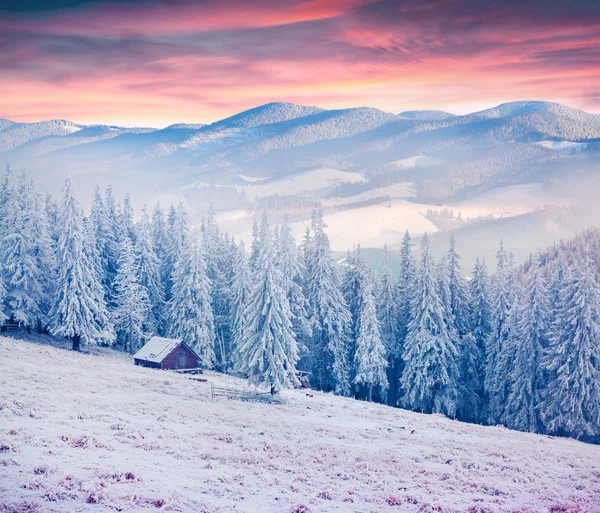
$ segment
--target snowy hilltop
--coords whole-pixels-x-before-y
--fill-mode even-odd
[[[514,432],[501,427],[483,427],[308,390],[284,391],[282,405],[254,404],[210,398],[210,384],[242,389],[249,386],[236,378],[211,372],[202,376],[210,382],[198,382],[174,373],[137,367],[124,354],[106,349],[83,354],[20,340],[0,338],[0,359],[3,363],[0,379],[0,511],[14,513],[157,511],[221,513],[332,513],[336,512],[471,513],[598,513],[600,448],[572,440]]]

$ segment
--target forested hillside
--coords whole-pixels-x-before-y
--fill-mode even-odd
[[[71,179],[66,178],[58,203],[42,192],[25,174],[13,178],[9,168],[0,191],[1,320],[71,339],[74,350],[95,343],[133,353],[153,334],[181,337],[198,352],[206,369],[236,370],[275,394],[296,384],[296,368],[308,371],[314,388],[427,413],[436,413],[471,422],[506,425],[514,429],[569,436],[597,442],[600,432],[600,291],[598,281],[600,234],[596,229],[532,257],[522,266],[517,266],[510,252],[500,243],[494,273],[490,273],[484,259],[478,259],[468,282],[460,268],[459,243],[452,235],[444,257],[435,260],[427,234],[422,238],[418,260],[414,259],[413,244],[407,231],[399,251],[400,271],[395,277],[386,264],[380,274],[368,268],[359,246],[340,265],[334,261],[322,215],[316,209],[301,241],[296,241],[287,222],[272,227],[266,215],[256,221],[249,250],[221,230],[211,209],[198,230],[190,227],[183,203],[169,208],[166,216],[158,204],[149,212],[145,206],[136,218],[129,195],[120,204],[111,190],[97,191],[90,211],[84,214]]]

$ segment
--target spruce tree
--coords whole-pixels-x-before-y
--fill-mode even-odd
[[[456,250],[456,240],[453,232],[450,239],[450,248],[446,256],[446,261],[448,268],[448,284],[450,296],[450,304],[451,312],[454,317],[454,324],[459,336],[462,337],[471,331],[471,316],[469,310],[469,291],[465,280],[460,273],[460,256]]]
[[[488,417],[488,423],[498,422],[502,416],[508,395],[508,384],[507,375],[510,364],[510,355],[512,351],[510,345],[510,319],[511,309],[515,302],[514,290],[511,281],[511,272],[508,253],[504,249],[502,241],[497,256],[497,267],[492,286],[492,303],[491,332],[486,345],[486,356],[484,389],[487,397]]]
[[[240,348],[243,373],[247,373],[251,383],[266,386],[274,394],[283,388],[289,387],[297,383],[295,367],[298,357],[298,350],[291,320],[292,316],[283,284],[283,277],[275,262],[276,256],[274,245],[266,217],[263,216],[259,233],[259,241],[256,265],[253,275],[253,285],[247,308],[247,325],[244,335],[244,340]]]
[[[114,294],[113,285],[117,270],[118,246],[116,235],[116,231],[112,224],[113,220],[109,217],[109,213],[102,197],[98,186],[95,192],[90,214],[90,224],[95,236],[97,250],[102,270],[100,278],[105,291],[105,299],[111,300]],[[112,198],[110,187],[107,193],[110,201]]]
[[[171,290],[173,285],[173,273],[176,264],[179,260],[188,235],[187,214],[181,201],[176,208],[171,204],[168,219],[167,236],[163,274],[166,278],[165,293],[165,300],[169,301],[172,296]]]
[[[405,365],[401,379],[401,385],[404,393],[401,400],[404,407],[427,413],[442,413],[450,417],[455,417],[458,405],[459,381],[457,360],[458,352],[449,334],[444,309],[438,293],[435,264],[432,254],[428,237],[425,233],[421,245],[421,261],[418,270],[412,305],[412,315],[408,328],[403,355]]]
[[[470,286],[470,298],[471,332],[474,340],[466,340],[463,347],[461,366],[463,370],[461,375],[465,378],[463,382],[466,389],[460,415],[460,419],[479,421],[484,413],[484,383],[487,341],[491,333],[491,319],[490,288],[488,271],[485,259],[477,258],[473,270]],[[472,348],[468,352],[467,347]]]
[[[147,291],[150,308],[147,318],[145,329],[147,332],[161,335],[165,335],[165,306],[161,276],[160,271],[160,262],[156,254],[153,242],[152,224],[144,204],[137,227],[135,250],[137,256],[137,260],[139,282]]]
[[[407,229],[404,235],[400,250],[400,265],[398,282],[397,286],[398,330],[398,354],[402,354],[408,328],[412,312],[412,302],[414,295],[416,268],[414,259],[412,255],[412,249],[414,245]],[[398,373],[401,375],[404,363],[401,357],[398,363]]]
[[[308,313],[308,303],[305,297],[302,285],[306,271],[303,256],[296,244],[285,216],[284,221],[279,230],[276,252],[276,264],[279,268],[283,279],[283,286],[290,305],[293,329],[299,344],[299,350],[302,354],[308,351],[307,346],[312,335],[312,328]]]
[[[246,309],[252,288],[252,278],[250,268],[243,241],[242,240],[236,249],[233,267],[232,292],[232,296],[230,305],[231,309],[232,329],[232,362],[235,368],[239,368],[241,364],[239,357],[240,353],[240,348],[245,340],[245,331],[247,327]]]
[[[549,314],[546,287],[542,273],[540,257],[538,253],[529,271],[529,275],[522,299],[518,304],[519,314],[516,324],[517,330],[512,334],[516,351],[512,369],[509,376],[504,377],[510,381],[510,388],[502,420],[508,427],[522,431],[539,432],[540,428],[538,409],[544,384],[543,372],[541,362],[543,352],[547,346]]]
[[[149,334],[145,329],[150,308],[147,290],[139,281],[139,268],[138,259],[134,250],[131,238],[126,234],[122,237],[119,250],[118,269],[114,284],[115,294],[115,305],[113,313],[119,341],[125,350],[133,355],[145,343]]]
[[[211,284],[207,275],[205,259],[201,248],[195,238],[188,237],[183,244],[179,258],[175,265],[173,273],[172,297],[168,306],[171,336],[181,339],[193,349],[199,355],[203,367],[210,369],[214,367],[216,360],[214,348],[215,340],[214,320],[211,303]]]
[[[324,231],[324,225],[321,212],[314,211],[312,224],[313,234],[311,251],[307,263],[308,270],[306,287],[311,317],[314,321],[311,351],[313,355],[312,378],[315,386],[322,390],[333,390],[340,395],[349,395],[350,389],[349,349],[351,324],[352,320],[340,288],[340,281],[336,265],[331,255],[329,239]]]
[[[111,344],[115,337],[103,297],[103,290],[96,274],[94,265],[85,251],[86,237],[82,213],[71,179],[66,178],[63,188],[63,197],[58,220],[58,230],[59,236],[57,254],[58,279],[54,304],[51,314],[52,321],[50,329],[53,335],[69,337],[72,341],[73,350],[79,350],[81,345],[101,343]]]
[[[380,325],[381,338],[386,350],[386,356],[389,363],[388,368],[388,382],[389,386],[388,399],[388,404],[392,405],[396,405],[398,398],[397,394],[400,375],[400,363],[402,355],[402,350],[398,322],[399,315],[396,292],[396,288],[392,274],[388,264],[388,259],[387,246],[384,246],[384,254],[383,269],[377,303],[377,309]]]
[[[39,257],[36,247],[34,220],[37,214],[34,210],[36,205],[32,200],[33,191],[27,178],[24,174],[20,177],[18,186],[9,196],[3,209],[5,223],[3,236],[0,243],[6,292],[6,303],[12,319],[20,325],[26,327],[28,331],[46,321],[47,309],[50,303],[48,284],[53,265],[43,262]],[[46,269],[45,264],[52,267]],[[44,215],[44,211],[39,214]]]
[[[372,400],[374,387],[379,387],[382,394],[388,389],[388,382],[386,371],[388,364],[386,358],[386,350],[380,336],[379,323],[376,312],[375,303],[370,278],[362,286],[360,290],[362,305],[360,311],[359,330],[356,342],[356,349],[354,357],[356,371],[353,383],[366,387],[368,401]]]
[[[600,433],[600,344],[600,289],[594,271],[594,265],[587,251],[583,250],[583,254],[575,264],[572,272],[565,273],[564,286],[560,295],[560,314],[552,329],[549,346],[545,352],[543,364],[551,376],[540,409],[540,414],[548,432],[556,434],[577,437],[598,437]]]

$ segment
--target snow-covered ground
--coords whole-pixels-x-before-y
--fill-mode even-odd
[[[446,161],[435,157],[431,157],[424,155],[416,156],[405,158],[391,162],[390,163],[402,169],[422,168],[434,166],[442,164]]]
[[[561,152],[568,155],[571,154],[579,154],[587,148],[587,143],[574,142],[570,141],[562,141],[547,140],[534,143],[543,147],[549,149]]]
[[[337,185],[343,183],[355,183],[368,181],[363,174],[359,173],[346,171],[330,168],[322,168],[290,175],[276,180],[265,182],[257,182],[253,184],[241,186],[240,189],[246,192],[247,196],[251,198],[257,198],[278,195],[286,196],[299,194],[303,192],[312,192],[316,193],[327,190],[331,190]]]
[[[416,185],[410,182],[402,182],[368,190],[350,197],[335,197],[322,200],[322,205],[326,207],[347,205],[353,203],[360,202],[376,198],[385,197],[391,199],[408,198],[416,196]]]
[[[531,183],[497,188],[483,193],[463,201],[455,202],[448,205],[449,208],[453,208],[456,214],[459,210],[464,218],[493,215],[495,217],[510,217],[524,214],[549,205],[560,205],[567,204],[568,200],[543,188],[541,183]]]
[[[600,511],[600,447],[569,440],[509,431],[504,428],[478,426],[305,390],[285,391],[283,405],[252,404],[210,398],[210,385],[172,373],[135,367],[125,355],[105,350],[96,355],[79,354],[36,343],[0,337],[0,513],[21,513],[127,511],[175,511],[201,513],[374,512],[463,513],[596,513]],[[243,380],[208,372],[203,377],[220,386],[245,387]]]
[[[326,231],[330,239],[331,247],[334,251],[345,251],[360,243],[364,247],[382,247],[386,243],[391,245],[400,241],[407,228],[413,235],[437,232],[437,227],[424,216],[429,206],[400,199],[396,199],[378,204],[335,212],[324,216]],[[305,230],[306,223],[292,223],[292,229],[296,240],[300,240]]]

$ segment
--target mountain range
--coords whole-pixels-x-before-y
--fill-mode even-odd
[[[312,208],[320,204],[331,217],[331,225],[350,223],[354,217],[380,227],[376,236],[354,240],[343,234],[332,242],[340,250],[359,241],[372,246],[397,243],[399,233],[408,228],[417,233],[441,231],[439,218],[426,213],[446,205],[458,212],[471,202],[469,219],[490,223],[493,219],[529,215],[548,207],[573,205],[579,194],[591,194],[599,167],[600,117],[556,103],[537,101],[520,101],[461,116],[441,111],[420,110],[392,113],[366,107],[334,110],[284,103],[270,103],[210,124],[175,124],[163,129],[78,124],[61,119],[24,124],[0,118],[0,161],[28,172],[54,193],[67,172],[74,177],[84,200],[89,200],[96,182],[105,187],[110,182],[118,193],[130,191],[147,202],[185,200],[193,216],[201,214],[211,202],[234,232],[245,233],[256,210],[267,210],[276,215],[288,214],[299,223],[308,218]],[[502,190],[525,184],[536,184],[535,195],[525,197],[524,205],[487,209],[484,201],[493,202],[495,190],[510,203],[511,193]],[[555,221],[548,223],[547,212],[541,216],[542,229],[547,230]]]

